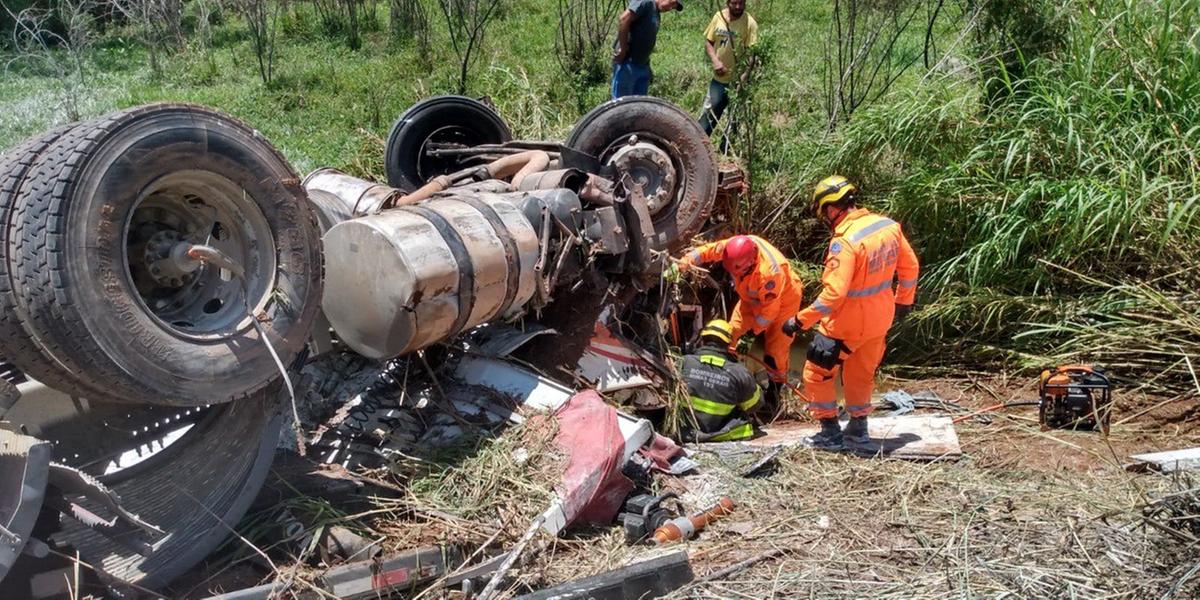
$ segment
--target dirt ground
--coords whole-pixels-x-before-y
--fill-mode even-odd
[[[1195,397],[1165,398],[1118,390],[1112,431],[1107,439],[1095,432],[1040,431],[1034,407],[1005,409],[986,424],[968,420],[956,426],[965,457],[955,462],[922,464],[860,459],[799,449],[786,454],[777,473],[761,482],[738,481],[727,472],[718,477],[743,499],[745,513],[720,524],[695,546],[703,557],[698,575],[778,547],[786,554],[737,573],[694,587],[677,597],[713,598],[872,597],[921,598],[1001,597],[1076,598],[1196,597],[1195,581],[1185,577],[1198,558],[1194,543],[1188,545],[1141,522],[1139,507],[1164,494],[1193,487],[1190,481],[1150,474],[1132,475],[1123,469],[1130,453],[1191,447],[1200,443]],[[1023,379],[997,377],[982,379],[886,380],[884,388],[934,392],[941,398],[973,409],[1035,397],[1034,384]]]
[[[1191,534],[1142,519],[1159,498],[1179,492],[1200,511],[1200,498],[1191,479],[1125,471],[1128,454],[1200,446],[1200,417],[1195,396],[1170,398],[1117,389],[1111,433],[1039,430],[1034,406],[993,412],[990,424],[970,419],[956,426],[964,456],[961,460],[924,463],[859,458],[798,448],[785,451],[769,473],[749,479],[736,475],[753,456],[733,460],[703,451],[696,454],[701,473],[684,477],[657,476],[655,488],[678,492],[695,506],[725,494],[739,504],[736,512],[685,544],[699,582],[675,593],[672,598],[952,598],[975,597],[1056,598],[1194,598],[1200,591],[1193,566],[1200,565],[1200,543]],[[451,483],[416,481],[407,497],[377,505],[372,515],[355,519],[366,528],[385,537],[390,550],[431,542],[510,547],[540,508],[551,483],[542,473],[512,465],[514,448],[530,448],[528,433],[505,431],[487,451],[465,461]],[[628,547],[618,526],[576,532],[562,539],[536,538],[515,571],[515,584],[501,598],[594,574],[677,548]],[[1036,396],[1032,379],[998,377],[918,380],[889,377],[880,388],[929,393],[972,410]],[[196,578],[187,597],[203,597],[203,591],[233,588],[233,580]],[[724,567],[773,552],[779,554],[728,575],[704,580]],[[253,580],[244,565],[231,571],[241,586]]]

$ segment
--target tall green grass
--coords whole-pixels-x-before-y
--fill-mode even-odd
[[[965,342],[948,358],[935,351],[913,354],[929,360],[950,362],[1006,360],[1027,364],[1070,358],[1117,362],[1135,371],[1168,371],[1159,381],[1168,386],[1194,387],[1183,356],[1200,356],[1200,335],[1193,318],[1200,279],[1200,188],[1196,153],[1200,146],[1200,1],[1109,1],[1065,4],[1061,8],[1068,23],[1060,50],[1024,65],[1025,79],[990,81],[943,77],[863,113],[844,132],[830,164],[860,179],[918,239],[925,265],[921,301],[930,306],[914,324],[915,347],[936,348],[948,337]],[[1009,88],[1005,101],[986,104],[980,93],[990,84]]]

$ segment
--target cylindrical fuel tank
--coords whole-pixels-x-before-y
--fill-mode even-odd
[[[539,247],[537,233],[518,208],[496,195],[475,193],[440,197],[412,206],[400,207],[336,224],[324,236],[327,287],[322,306],[340,340],[365,357],[385,359],[416,351],[479,324],[520,310],[533,296],[536,284],[534,269]]]

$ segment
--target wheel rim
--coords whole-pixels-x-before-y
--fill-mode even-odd
[[[449,125],[435,130],[422,141],[417,161],[417,173],[422,181],[427,181],[434,177],[451,172],[460,165],[459,160],[453,157],[447,158],[432,156],[427,153],[430,144],[454,144],[463,148],[467,148],[487,142],[483,139],[485,136],[473,129],[457,125]]]
[[[148,314],[162,327],[173,334],[195,339],[218,339],[231,336],[251,325],[247,307],[257,314],[268,301],[276,267],[276,251],[269,223],[252,197],[241,187],[221,175],[206,171],[178,171],[155,181],[142,192],[125,226],[125,261],[127,282]],[[186,249],[195,243],[215,247],[246,270],[244,282],[224,269],[189,258]]]
[[[683,189],[678,180],[678,173],[683,172],[683,165],[674,157],[674,153],[664,149],[674,147],[670,142],[647,132],[637,132],[615,142],[605,149],[600,158],[605,164],[614,166],[625,172],[637,183],[641,184],[647,203],[647,207],[652,217],[656,221],[670,213],[669,208],[681,198]]]

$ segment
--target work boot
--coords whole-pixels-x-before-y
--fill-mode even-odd
[[[849,444],[860,445],[870,444],[871,439],[868,432],[867,416],[852,417],[849,422],[844,432],[844,441]]]
[[[774,420],[780,411],[780,393],[781,385],[779,382],[769,381],[765,389],[763,395],[763,405],[758,413],[763,416],[764,421],[769,423]]]
[[[820,419],[821,426],[821,430],[815,435],[804,438],[804,442],[808,445],[815,448],[829,450],[839,450],[843,448],[843,434],[838,421],[836,418]]]

